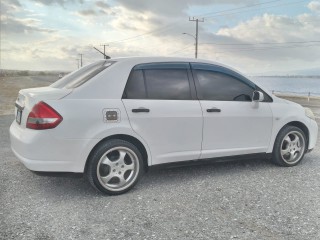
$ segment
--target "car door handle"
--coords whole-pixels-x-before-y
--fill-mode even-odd
[[[139,108],[135,109],[132,109],[133,114],[134,113],[145,112],[150,112],[150,110],[146,108]]]
[[[212,109],[207,109],[207,112],[221,112],[221,109],[215,108],[210,108]]]

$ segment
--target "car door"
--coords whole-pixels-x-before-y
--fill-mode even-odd
[[[197,90],[197,92],[203,112],[203,136],[201,158],[206,158],[237,155],[266,152],[269,145],[272,129],[272,112],[269,105],[272,99],[264,92],[265,100],[262,102],[254,102],[251,100],[253,92],[258,88],[251,82],[241,75],[229,69],[222,67],[209,64],[196,64],[191,64]]]
[[[149,147],[151,152],[153,165],[158,164],[186,160],[198,159],[200,155],[202,136],[202,112],[200,104],[196,98],[194,82],[193,81],[189,63],[151,63],[149,64],[141,64],[134,67],[131,72],[126,86],[122,100],[126,109],[132,129],[145,140]]]

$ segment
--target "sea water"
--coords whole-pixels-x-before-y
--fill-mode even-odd
[[[310,95],[320,96],[320,77],[251,77],[250,79],[258,85],[270,91],[289,93],[291,93],[301,95],[308,95],[310,92]]]

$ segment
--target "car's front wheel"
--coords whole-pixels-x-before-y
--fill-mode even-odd
[[[279,165],[288,167],[297,165],[302,159],[305,153],[306,149],[306,138],[304,132],[300,128],[293,126],[286,126],[282,129],[281,129],[277,137],[274,145],[273,154],[272,158],[275,163]]]
[[[118,139],[114,139],[102,143],[93,151],[88,160],[87,176],[91,184],[101,192],[113,195],[124,193],[131,189],[137,182],[143,171],[143,165],[142,156],[136,146],[129,142]]]

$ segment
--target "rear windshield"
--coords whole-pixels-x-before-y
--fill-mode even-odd
[[[70,89],[75,88],[81,85],[89,80],[108,67],[115,63],[116,62],[112,61],[100,60],[100,61],[90,64],[84,67],[69,74],[50,85],[51,87],[56,88],[65,88]]]

